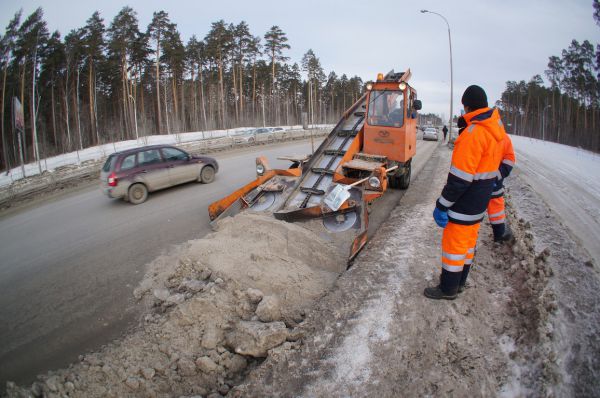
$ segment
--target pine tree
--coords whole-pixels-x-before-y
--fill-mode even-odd
[[[164,11],[160,11],[158,12],[154,12],[152,20],[147,30],[147,34],[151,43],[154,42],[155,54],[155,79],[157,126],[157,131],[160,135],[161,127],[161,106],[160,87],[161,75],[160,71],[161,49],[164,39],[164,35],[170,28],[171,23],[169,19],[168,14]],[[165,116],[167,119],[167,133],[169,129],[168,120],[168,116],[165,111]],[[165,108],[167,105],[165,100],[165,102]]]
[[[224,21],[220,20],[212,23],[211,29],[205,38],[207,53],[210,58],[216,63],[218,70],[219,93],[220,99],[220,112],[221,128],[226,128],[227,112],[225,102],[224,79],[224,69],[226,63],[230,58],[233,45],[232,41],[233,35],[231,31]]]
[[[287,43],[288,40],[284,32],[277,26],[272,26],[270,30],[265,35],[265,49],[270,54],[272,71],[271,88],[271,95],[274,100],[273,102],[274,106],[277,112],[278,106],[277,101],[275,101],[275,97],[277,96],[276,75],[276,62],[284,62],[289,59],[289,58],[282,55],[284,49],[290,49],[290,47]],[[276,123],[279,124],[278,117],[276,112]]]
[[[108,57],[111,64],[109,74],[109,78],[113,81],[111,93],[115,101],[114,103],[119,105],[120,123],[123,127],[119,130],[119,134],[123,137],[123,131],[127,132],[129,138],[135,130],[132,108],[131,69],[131,60],[135,44],[140,38],[141,34],[139,30],[137,16],[135,11],[129,7],[125,7],[115,16],[108,29]]]
[[[21,17],[22,12],[20,9],[10,21],[5,31],[5,33],[0,40],[0,65],[3,71],[2,84],[2,93],[0,101],[0,127],[1,131],[4,162],[6,170],[10,170],[10,161],[8,149],[9,144],[5,132],[5,113],[6,103],[5,105],[8,69],[13,53],[15,46],[15,41],[17,36],[17,32]]]
[[[36,116],[36,107],[38,99],[36,92],[36,80],[38,76],[38,58],[43,50],[49,34],[43,16],[43,12],[42,8],[38,8],[30,15],[27,18],[19,28],[15,49],[16,59],[20,63],[21,71],[21,103],[26,107],[25,101],[26,97],[25,82],[29,72],[31,84],[28,91],[29,97],[29,113],[31,125],[32,149],[33,158],[38,162],[40,159],[39,144],[37,135]]]
[[[49,39],[46,48],[46,54],[40,76],[40,84],[45,93],[41,94],[43,98],[50,98],[50,102],[46,104],[45,109],[51,114],[46,116],[46,121],[49,117],[52,128],[53,144],[55,148],[59,148],[59,141],[61,142],[62,150],[65,151],[64,141],[61,134],[60,141],[58,134],[57,101],[57,97],[60,97],[60,90],[57,94],[56,88],[62,86],[62,77],[65,71],[66,65],[65,47],[61,40],[60,32],[55,31]]]
[[[90,131],[91,136],[95,138],[95,143],[99,145],[100,139],[98,128],[95,102],[96,94],[96,71],[99,65],[104,59],[104,53],[106,44],[104,39],[105,29],[104,22],[97,10],[87,21],[86,25],[83,29],[83,45],[85,49],[88,73],[88,96]]]

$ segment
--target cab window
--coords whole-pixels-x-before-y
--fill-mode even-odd
[[[160,154],[158,149],[152,149],[154,150],[149,150],[143,151],[138,154],[138,162],[140,166],[153,164],[162,162],[161,161],[161,159]]]
[[[374,126],[401,127],[404,123],[404,96],[402,91],[372,91],[370,95],[370,100],[368,116],[368,124]]]
[[[126,156],[123,160],[121,164],[120,170],[122,171],[131,169],[135,167],[135,160],[136,154],[133,154]]]
[[[188,159],[188,155],[184,152],[180,150],[173,148],[163,148],[162,150],[165,160],[168,161],[186,160]]]

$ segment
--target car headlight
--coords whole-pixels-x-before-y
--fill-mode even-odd
[[[257,174],[261,175],[265,172],[265,168],[262,164],[258,164],[256,167],[256,170]]]
[[[368,183],[371,187],[378,188],[382,185],[381,184],[380,179],[375,176],[373,176],[368,179]]]

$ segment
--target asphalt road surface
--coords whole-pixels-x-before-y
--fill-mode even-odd
[[[102,195],[98,185],[87,186],[45,203],[0,216],[0,343],[0,385],[4,386],[7,379],[26,384],[34,380],[36,374],[67,365],[76,360],[78,355],[98,348],[123,334],[128,328],[137,324],[138,308],[131,294],[145,273],[145,264],[187,240],[200,238],[210,232],[207,205],[225,196],[255,178],[254,158],[260,154],[266,156],[273,168],[286,168],[290,162],[276,160],[276,156],[311,153],[310,141],[253,147],[215,155],[221,167],[215,181],[208,185],[192,183],[150,194],[148,201],[138,207],[119,200],[110,200]],[[401,196],[401,190],[386,196],[371,219],[371,226],[375,227],[395,205]],[[419,151],[413,169],[427,160],[438,142],[418,142]]]

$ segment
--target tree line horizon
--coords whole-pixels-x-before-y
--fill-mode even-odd
[[[203,40],[194,35],[184,45],[177,27],[165,11],[154,12],[151,21],[145,29],[140,29],[136,11],[126,5],[107,25],[96,10],[83,27],[72,30],[63,38],[59,31],[49,32],[41,6],[23,20],[22,9],[16,13],[0,37],[0,67],[2,78],[0,103],[2,140],[1,167],[6,170],[19,164],[21,153],[12,122],[12,98],[17,97],[24,110],[25,132],[21,138],[23,161],[27,162],[100,144],[150,135],[232,128],[241,126],[286,125],[301,124],[303,112],[308,116],[308,123],[325,123],[334,120],[363,94],[364,84],[360,77],[339,76],[332,70],[327,76],[312,49],[307,50],[300,63],[288,61],[285,51],[290,49],[286,33],[275,24],[262,36],[254,36],[245,20],[235,24],[219,20],[213,23]]]
[[[0,102],[2,145],[0,168],[7,170],[18,165],[91,146],[150,135],[221,129],[249,126],[302,124],[302,113],[308,116],[308,123],[332,123],[365,92],[364,83],[360,77],[339,76],[333,71],[326,75],[316,54],[309,48],[300,62],[290,62],[284,51],[291,49],[285,32],[275,24],[262,36],[254,36],[246,22],[227,23],[222,19],[212,23],[209,31],[202,40],[194,35],[184,44],[177,28],[165,11],[154,12],[151,22],[141,31],[136,11],[125,5],[108,25],[96,10],[83,27],[72,30],[63,37],[59,31],[49,32],[41,6],[23,20],[22,9],[15,13],[0,38],[0,71],[2,78]],[[582,147],[599,152],[600,44],[595,47],[586,39],[582,44],[574,40],[561,57],[551,56],[546,73],[551,86],[546,88],[539,74],[527,82],[508,81],[497,105],[501,110],[509,132]],[[24,133],[18,137],[12,124],[12,97],[19,99],[24,111]],[[593,0],[594,18],[600,26],[599,0]],[[423,115],[437,120],[437,115]]]

